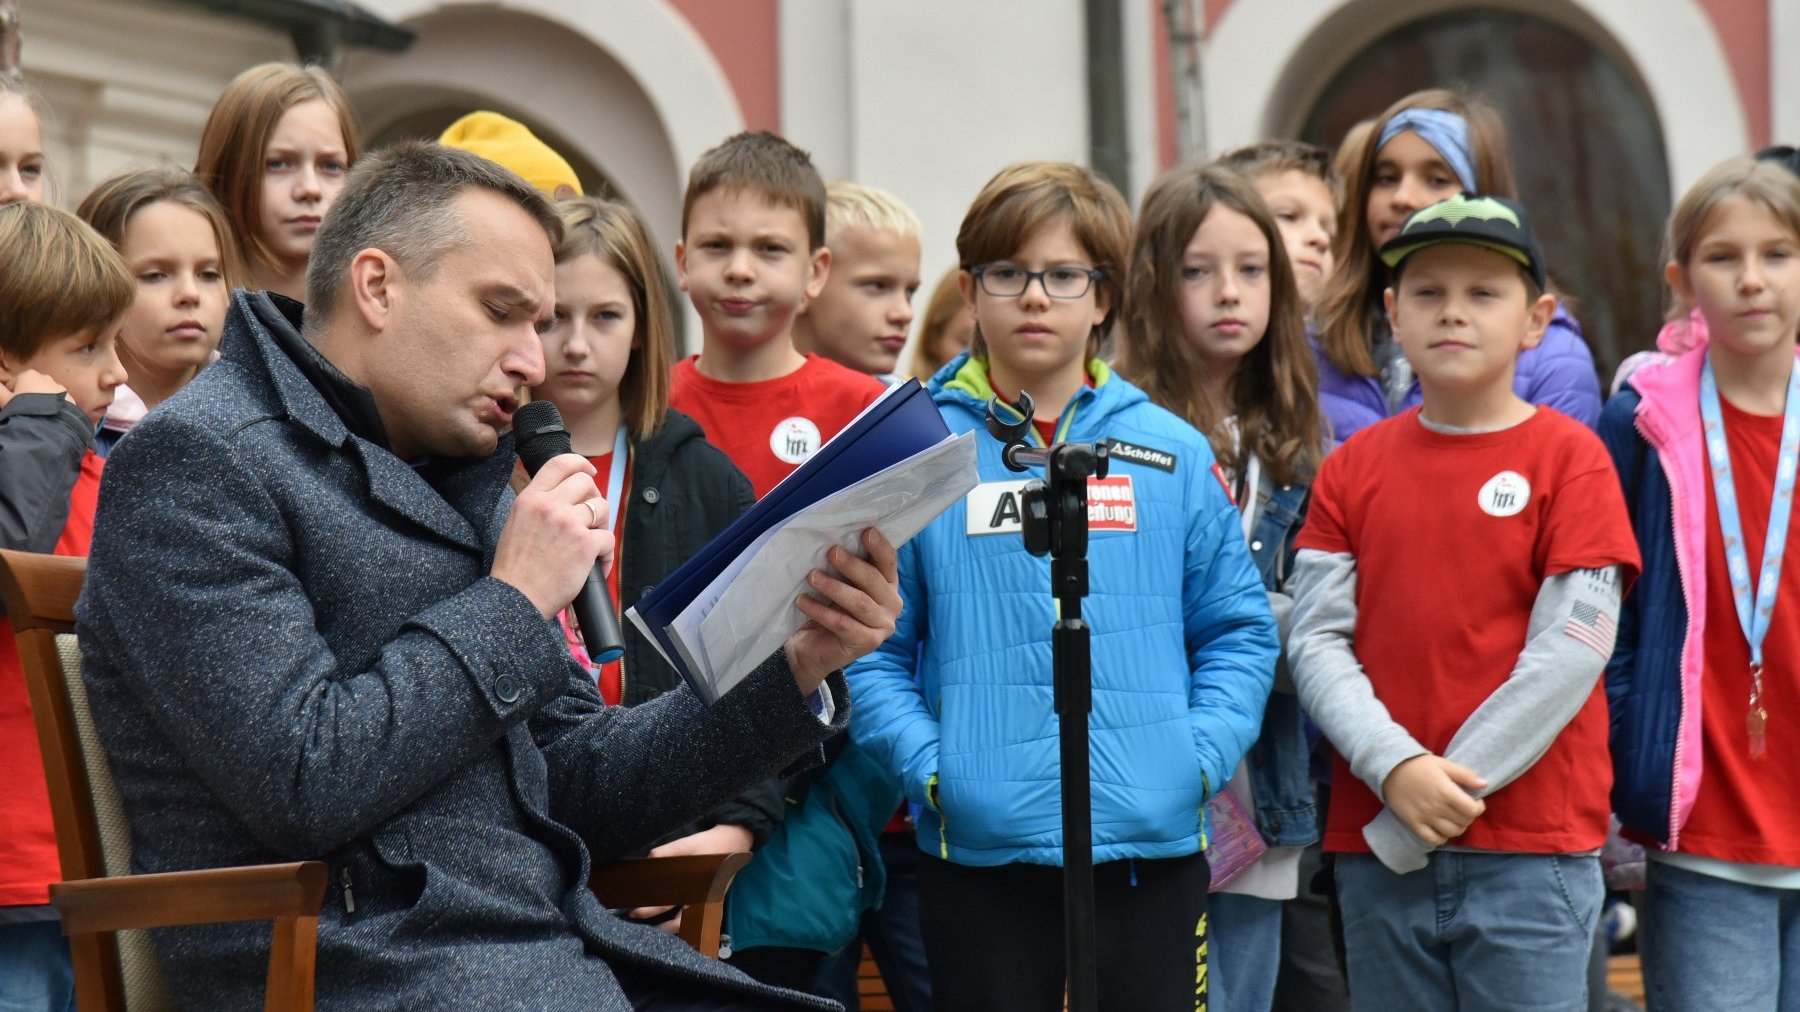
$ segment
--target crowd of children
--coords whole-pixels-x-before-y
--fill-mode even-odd
[[[1161,176],[1133,212],[1112,184],[1069,162],[1026,162],[1000,169],[974,198],[954,240],[958,261],[914,312],[926,235],[899,198],[853,182],[825,183],[804,151],[767,132],[729,137],[691,167],[674,249],[660,252],[630,207],[584,193],[570,164],[508,117],[474,112],[439,138],[501,163],[558,202],[554,323],[541,335],[546,377],[528,395],[555,403],[611,506],[613,600],[627,609],[894,384],[916,376],[955,433],[983,429],[991,398],[1034,400],[1033,443],[1108,440],[1114,449],[1089,547],[1094,858],[1101,1006],[1120,1009],[1598,1009],[1588,970],[1605,891],[1599,854],[1613,816],[1648,854],[1642,963],[1652,1009],[1792,1009],[1800,989],[1800,631],[1800,567],[1786,565],[1800,435],[1800,176],[1792,148],[1721,164],[1680,199],[1667,229],[1671,328],[1620,372],[1610,401],[1514,184],[1503,122],[1480,101],[1435,89],[1407,96],[1350,132],[1337,152],[1268,140]],[[846,672],[856,706],[822,768],[763,784],[643,849],[653,855],[754,851],[729,897],[723,958],[760,980],[857,1004],[856,964],[867,943],[898,1009],[1050,1010],[1064,999],[1061,817],[1047,563],[1023,550],[1014,475],[994,440],[978,441],[979,486],[898,552],[905,611],[891,640]],[[342,91],[325,71],[267,64],[242,73],[219,98],[189,170],[136,168],[98,184],[73,215],[51,208],[38,108],[15,81],[0,88],[0,547],[84,554],[107,450],[214,361],[232,287],[303,297],[314,235],[359,155],[359,132]],[[0,631],[0,1008],[70,1008],[70,962],[46,895],[59,870],[36,739],[11,637]],[[590,667],[608,703],[632,706],[679,687],[674,670],[629,626],[622,659]],[[678,360],[672,279],[700,320],[699,353]],[[620,912],[674,930],[680,909]],[[571,652],[588,662],[578,629],[564,619]]]

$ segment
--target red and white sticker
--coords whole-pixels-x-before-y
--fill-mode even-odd
[[[1090,478],[1088,485],[1088,514],[1090,531],[1137,531],[1137,518],[1134,486],[1130,475],[1114,475],[1106,478]]]
[[[965,498],[966,534],[974,536],[1022,532],[1023,511],[1022,493],[1029,480],[1013,480],[980,484]],[[1088,514],[1090,531],[1137,531],[1135,492],[1130,475],[1117,475],[1104,479],[1090,478],[1088,488]]]
[[[1515,471],[1503,470],[1492,477],[1483,485],[1478,494],[1478,502],[1482,510],[1489,515],[1502,518],[1516,515],[1524,510],[1530,499],[1531,487],[1528,479]]]

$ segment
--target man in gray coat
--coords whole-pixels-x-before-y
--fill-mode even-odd
[[[684,689],[630,710],[603,707],[590,676],[572,661],[552,620],[613,545],[589,464],[573,454],[551,460],[514,499],[507,485],[515,454],[508,428],[519,388],[543,381],[540,333],[553,317],[555,213],[525,182],[480,158],[434,145],[404,144],[356,167],[315,242],[307,306],[262,293],[235,293],[219,361],[121,441],[109,461],[78,624],[93,709],[133,825],[134,868],[146,872],[303,859],[327,861],[333,883],[319,921],[319,1009],[546,1009],[831,1008],[829,1003],[761,986],[666,934],[608,913],[584,887],[591,859],[622,855],[806,756],[844,726],[850,705],[839,669],[886,638],[900,609],[891,546],[871,533],[868,562],[837,551],[799,606],[811,621],[712,708]],[[196,1010],[258,1006],[270,931],[239,924],[160,930],[155,945],[179,998]]]

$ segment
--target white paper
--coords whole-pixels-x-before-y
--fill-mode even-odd
[[[810,588],[805,577],[814,568],[826,569],[825,554],[833,544],[864,556],[858,540],[861,531],[873,526],[898,548],[978,484],[974,432],[942,442],[817,502],[765,532],[721,573],[678,617],[667,632],[699,680],[713,689],[709,702],[726,693],[807,621],[793,601]]]

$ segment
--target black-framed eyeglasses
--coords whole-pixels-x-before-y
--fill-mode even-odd
[[[1031,271],[1008,263],[989,263],[968,268],[985,293],[998,298],[1014,298],[1023,295],[1033,280],[1038,281],[1049,298],[1065,300],[1081,298],[1087,294],[1095,283],[1105,277],[1105,272],[1099,269],[1068,265],[1052,267],[1041,271]]]

